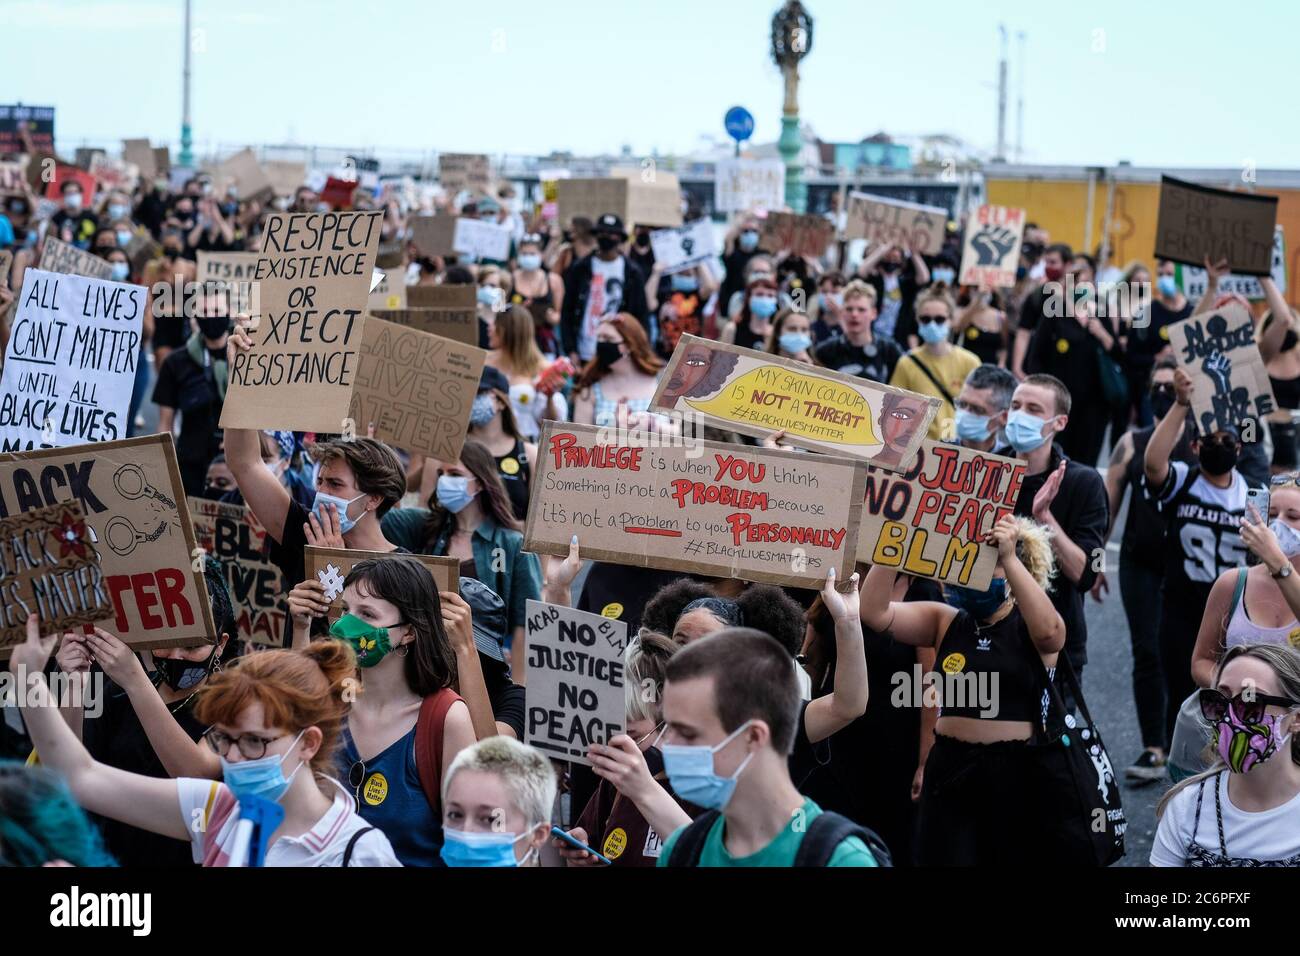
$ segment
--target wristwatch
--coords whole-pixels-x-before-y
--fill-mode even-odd
[[[1283,579],[1291,575],[1293,569],[1291,564],[1289,561],[1281,566],[1277,571],[1271,572],[1271,576],[1275,579]]]

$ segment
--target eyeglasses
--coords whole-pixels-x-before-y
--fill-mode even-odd
[[[229,756],[232,745],[237,746],[243,758],[250,760],[256,760],[265,756],[268,745],[290,735],[287,733],[271,738],[248,734],[233,737],[218,730],[211,729],[204,734],[204,738],[214,752],[223,757]]]
[[[1229,706],[1240,720],[1246,723],[1258,723],[1264,715],[1266,707],[1270,705],[1289,709],[1300,706],[1300,702],[1285,698],[1256,693],[1252,693],[1249,700],[1245,699],[1245,691],[1230,699],[1216,689],[1206,688],[1199,691],[1198,700],[1203,717],[1209,722],[1217,722],[1227,714]]]
[[[1270,477],[1270,486],[1300,486],[1300,476],[1293,474],[1283,474]]]

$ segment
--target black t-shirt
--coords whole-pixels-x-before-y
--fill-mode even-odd
[[[275,541],[273,534],[269,554],[270,560],[279,567],[284,577],[285,587],[292,588],[305,579],[305,549],[307,542],[304,527],[310,513],[291,498],[285,520],[284,527],[279,541]]]
[[[631,635],[640,628],[642,615],[646,604],[663,586],[678,580],[683,576],[681,572],[594,562],[575,606],[580,610],[604,615],[627,623]]]
[[[520,741],[524,741],[526,712],[525,697],[526,693],[525,688],[508,680],[495,691],[490,697],[495,720],[510,726]]]
[[[93,719],[88,713],[83,719],[83,742],[93,758],[109,766],[150,777],[165,778],[170,777],[152,747],[126,692],[105,675],[103,712]],[[189,842],[153,833],[108,818],[94,817],[109,849],[121,866],[181,867],[194,865]],[[192,705],[195,698],[191,698],[173,712],[178,724],[194,740],[198,740],[205,729],[192,715]]]
[[[202,367],[196,364],[186,348],[181,347],[170,353],[159,369],[152,400],[157,404],[180,412],[180,433],[177,443],[177,456],[180,463],[201,461],[204,468],[221,449],[221,432],[219,424],[223,403],[217,388],[213,363]],[[225,349],[208,349],[210,362],[225,361]]]
[[[51,217],[50,226],[52,235],[59,239],[63,239],[63,231],[65,227],[71,229],[72,243],[80,248],[87,249],[98,228],[96,217],[90,212],[83,209],[73,215],[66,210],[61,208]]]
[[[1040,286],[1027,295],[1021,305],[1018,328],[1032,333],[1038,326],[1044,316],[1045,304],[1047,296],[1044,286]]]
[[[888,383],[902,354],[897,342],[887,338],[875,338],[865,346],[856,346],[847,341],[841,334],[815,347],[814,358],[819,365],[845,374],[854,375],[882,383]]]
[[[1153,299],[1147,311],[1148,321],[1142,324],[1134,322],[1127,339],[1126,356],[1127,363],[1135,376],[1145,377],[1154,365],[1156,355],[1169,344],[1167,327],[1191,316],[1194,306],[1190,301],[1185,301],[1183,308],[1177,311],[1169,309],[1158,299]]]

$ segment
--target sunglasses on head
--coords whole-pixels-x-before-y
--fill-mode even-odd
[[[1270,477],[1270,486],[1300,486],[1300,477],[1293,474],[1281,474]]]
[[[1298,702],[1285,698],[1256,693],[1251,694],[1251,699],[1246,700],[1243,692],[1230,699],[1216,689],[1206,688],[1199,691],[1198,699],[1202,715],[1207,721],[1216,722],[1224,718],[1230,706],[1235,715],[1245,723],[1258,723],[1265,714],[1265,708],[1270,705],[1288,709],[1300,706]]]

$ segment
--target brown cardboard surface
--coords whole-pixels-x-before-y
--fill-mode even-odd
[[[477,347],[479,339],[477,315],[475,311],[456,308],[407,308],[403,309],[373,309],[369,314],[375,318],[413,328],[459,342],[463,344]]]
[[[936,255],[942,248],[948,215],[946,209],[902,201],[880,196],[854,192],[849,194],[845,239],[864,238],[873,243],[893,243],[901,249],[908,248],[926,255]]]
[[[45,236],[39,268],[46,271],[85,276],[103,280],[110,280],[112,271],[110,263],[88,252],[79,249],[52,236]]]
[[[269,557],[272,541],[249,507],[203,499],[189,499],[188,504],[198,546],[221,563],[232,600],[238,633],[232,636],[260,646],[276,648],[288,646],[292,631],[286,597],[293,584],[285,584],[281,570]]]
[[[332,621],[342,614],[342,583],[355,564],[365,560],[382,560],[399,557],[415,558],[427,568],[439,592],[459,593],[459,560],[453,557],[325,548],[307,545],[305,549],[305,569],[309,580],[314,578],[322,583],[331,606],[327,616]]]
[[[1278,203],[1278,197],[1216,189],[1162,175],[1154,256],[1201,267],[1207,257],[1214,263],[1226,258],[1232,274],[1261,276],[1269,275]]]
[[[1246,422],[1253,422],[1257,441],[1262,434],[1259,420],[1277,409],[1272,387],[1256,342],[1251,315],[1240,305],[1229,303],[1221,309],[1198,315],[1166,327],[1175,360],[1193,379],[1192,417],[1201,435],[1229,426],[1241,429]]]

